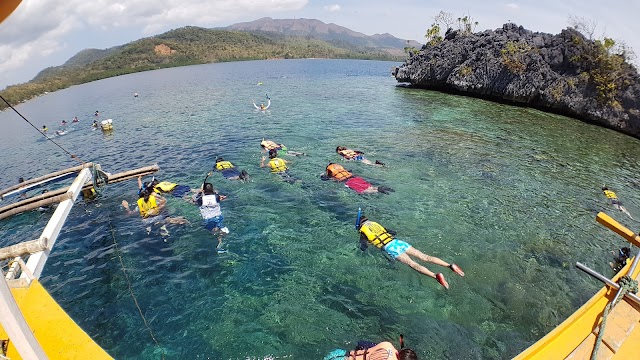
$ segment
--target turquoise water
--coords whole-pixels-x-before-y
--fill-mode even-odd
[[[119,359],[160,359],[160,354],[136,310],[117,255],[121,255],[142,310],[162,348],[170,359],[260,359],[265,358],[320,359],[334,347],[353,347],[358,339],[396,341],[400,332],[423,359],[510,359],[566,318],[599,288],[599,284],[573,267],[578,260],[610,276],[608,251],[624,245],[623,240],[594,222],[597,211],[604,211],[637,232],[638,224],[610,206],[599,189],[605,183],[614,190],[634,217],[640,218],[639,140],[556,115],[474,99],[398,87],[389,70],[397,63],[336,60],[281,60],[203,65],[134,74],[86,84],[43,96],[16,107],[39,128],[46,124],[53,131],[61,120],[78,116],[82,121],[57,141],[85,161],[99,162],[106,171],[117,172],[158,163],[158,178],[197,187],[219,154],[251,174],[251,183],[226,181],[217,173],[210,178],[221,193],[230,197],[221,205],[230,234],[224,241],[229,253],[216,255],[214,238],[200,227],[198,208],[179,199],[169,198],[168,212],[188,218],[192,225],[171,227],[167,243],[155,232],[148,236],[138,216],[127,216],[118,204],[124,199],[135,201],[136,180],[108,186],[98,202],[76,202],[41,280],[63,308],[111,355]],[[14,114],[0,113],[1,188],[13,185],[19,176],[29,178],[78,164],[46,141]],[[390,264],[376,251],[359,252],[353,224],[357,207],[419,249],[460,265],[466,272],[464,279],[434,265],[431,270],[444,272],[452,287],[448,291],[402,264]],[[396,189],[391,195],[358,195],[336,183],[318,179],[328,162],[340,160],[333,150],[338,144],[358,149],[388,165],[382,168],[347,162],[347,168],[376,184]],[[270,138],[311,156],[290,159],[291,173],[303,180],[303,184],[288,185],[259,167],[261,138]],[[1,246],[38,237],[48,216],[31,212],[0,222]],[[114,132],[106,135],[89,127],[95,110],[114,121]],[[255,111],[250,101],[264,101],[267,93],[273,104],[267,113]]]

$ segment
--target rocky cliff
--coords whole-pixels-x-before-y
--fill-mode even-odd
[[[611,128],[640,139],[640,78],[635,68],[624,61],[624,56],[613,51],[613,44],[606,41],[591,41],[571,27],[556,35],[533,32],[509,22],[499,29],[472,34],[459,31],[448,31],[443,41],[433,45],[426,45],[393,71],[397,81],[416,87],[450,92],[519,104],[574,117],[584,121]]]

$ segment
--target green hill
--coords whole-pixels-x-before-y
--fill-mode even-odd
[[[143,71],[172,67],[219,62],[268,59],[313,58],[337,58],[391,60],[404,60],[404,57],[390,54],[380,49],[345,43],[336,44],[307,37],[298,37],[275,33],[254,33],[194,27],[183,27],[155,36],[138,40],[127,44],[104,50],[90,49],[81,51],[61,66],[44,69],[32,80],[26,83],[7,87],[0,94],[12,104],[23,102],[46,92],[51,92],[79,84],[115,76]],[[0,110],[7,106],[2,102]]]

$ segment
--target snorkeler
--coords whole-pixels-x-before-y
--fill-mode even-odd
[[[634,218],[631,215],[627,210],[622,204],[614,192],[608,189],[608,187],[604,186],[603,185],[602,190],[606,197],[611,200],[612,205],[617,209],[621,211],[627,215],[632,219]]]
[[[629,247],[623,247],[619,249],[617,254],[613,250],[612,253],[613,255],[618,255],[614,259],[614,261],[609,263],[610,267],[617,273],[625,266],[630,262],[631,255],[631,251]]]
[[[336,149],[336,153],[337,153],[347,160],[351,160],[360,161],[364,163],[369,165],[373,165],[384,166],[385,164],[377,160],[373,162],[369,160],[364,157],[364,152],[359,151],[355,150],[349,149],[343,146],[338,146]]]
[[[240,180],[244,182],[249,180],[249,176],[246,170],[239,171],[230,161],[226,161],[223,157],[217,157],[216,159],[215,170],[221,173],[226,179],[231,180]]]
[[[442,266],[447,267],[460,276],[464,276],[464,273],[460,267],[455,264],[446,262],[436,257],[424,254],[406,242],[405,241],[394,238],[396,232],[386,229],[379,224],[368,219],[359,209],[355,227],[360,233],[360,250],[365,251],[370,243],[385,252],[394,259],[399,261],[409,266],[416,271],[433,278],[439,282],[442,286],[448,289],[449,285],[442,273],[435,274],[430,270],[414,261],[412,257],[418,258],[420,260]]]
[[[286,146],[284,144],[280,144],[276,143],[275,142],[270,140],[265,140],[264,137],[260,144],[263,150],[267,151],[276,150],[277,150],[278,155],[302,156],[304,156],[307,154],[300,152],[288,150]]]
[[[278,154],[276,149],[270,149],[269,152],[269,162],[265,165],[266,158],[263,156],[261,159],[260,167],[264,167],[268,166],[273,174],[277,174],[281,177],[283,181],[290,183],[294,183],[300,179],[298,179],[289,174],[287,164],[288,162],[282,159],[277,157]]]
[[[220,205],[220,201],[224,200],[226,196],[218,194],[214,189],[212,184],[205,182],[200,190],[193,197],[194,202],[199,206],[200,211],[203,221],[202,225],[215,236],[217,233],[217,244],[216,249],[218,253],[223,253],[227,251],[221,248],[222,244],[222,239],[225,235],[229,234],[229,230],[223,223],[224,218],[221,211]]]
[[[355,176],[350,172],[345,169],[340,164],[330,163],[326,168],[326,173],[321,176],[321,180],[334,180],[340,182],[344,182],[345,186],[360,194],[367,193],[379,193],[389,194],[389,192],[394,192],[394,190],[388,187],[378,186],[374,186],[363,178]]]

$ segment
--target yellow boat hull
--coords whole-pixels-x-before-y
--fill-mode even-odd
[[[617,291],[609,287],[605,286],[571,316],[544,337],[513,359],[520,360],[535,360],[569,359],[573,360],[590,359],[597,336],[603,313],[608,303],[614,299]],[[630,359],[640,359],[640,306],[623,298],[609,314],[602,343],[600,346],[597,359],[623,360]],[[611,280],[615,282],[630,270],[631,264],[630,262]],[[631,276],[637,280],[640,272],[639,265]]]

